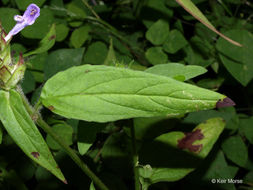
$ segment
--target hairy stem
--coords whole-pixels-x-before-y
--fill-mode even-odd
[[[131,134],[132,146],[133,162],[134,177],[135,179],[135,190],[141,190],[141,188],[139,180],[139,174],[137,166],[138,166],[138,156],[136,146],[135,132],[134,125],[131,125]]]
[[[54,132],[50,126],[43,120],[41,115],[37,112],[36,114],[36,109],[33,108],[29,103],[20,86],[19,87],[18,85],[17,90],[21,96],[25,107],[28,112],[30,115],[37,114],[37,124],[48,134],[60,145],[63,149],[72,159],[82,170],[87,176],[91,178],[92,181],[96,184],[99,189],[104,190],[109,190],[103,182],[92,172],[89,168],[80,158],[75,152],[75,151],[68,146],[58,135],[58,134]]]

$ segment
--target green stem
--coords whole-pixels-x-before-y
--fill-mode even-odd
[[[139,180],[139,174],[137,166],[138,166],[138,156],[136,146],[135,131],[134,126],[132,123],[131,130],[131,134],[132,146],[133,162],[134,175],[135,181],[135,190],[141,190],[141,188]]]
[[[35,114],[37,114],[37,124],[47,133],[59,144],[72,159],[82,170],[86,175],[90,177],[92,181],[96,184],[99,189],[104,190],[109,190],[103,182],[92,172],[89,168],[79,157],[75,152],[75,151],[68,146],[52,129],[48,124],[44,121],[39,113],[35,113],[36,111],[29,103],[20,86],[17,86],[17,90],[21,96],[25,107],[28,112],[30,115]]]
[[[101,180],[92,172],[89,168],[79,157],[75,152],[75,151],[68,146],[52,129],[40,116],[37,121],[38,125],[55,140],[65,151],[72,159],[83,171],[86,175],[90,177],[95,184],[102,190],[109,190]]]
[[[82,1],[85,5],[92,13],[97,19],[101,19],[100,18],[96,12],[94,10],[88,3],[86,0],[82,0]]]

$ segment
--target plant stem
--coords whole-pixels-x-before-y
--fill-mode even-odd
[[[109,190],[103,182],[92,172],[89,168],[80,158],[75,152],[75,151],[68,146],[52,129],[42,118],[42,116],[37,112],[36,114],[36,111],[29,103],[20,86],[17,86],[17,90],[21,96],[25,107],[28,112],[30,115],[37,114],[38,119],[37,120],[37,124],[47,133],[59,144],[72,159],[82,170],[87,176],[91,178],[92,181],[96,184],[99,189],[104,190]]]
[[[136,146],[135,131],[133,123],[131,126],[131,134],[132,146],[133,162],[134,177],[135,179],[135,190],[141,190],[139,180],[139,174],[137,166],[138,166],[138,156]]]
[[[100,19],[99,15],[95,12],[93,8],[90,6],[86,0],[82,0],[82,1],[85,5],[92,13],[97,19]]]
[[[75,152],[75,151],[68,146],[52,129],[40,116],[37,121],[38,125],[55,140],[66,152],[72,159],[83,171],[86,175],[90,177],[95,184],[102,190],[109,190],[101,180],[92,172],[89,168],[79,157]]]

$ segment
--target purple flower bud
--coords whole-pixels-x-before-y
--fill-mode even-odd
[[[17,23],[13,28],[8,34],[5,38],[6,43],[11,37],[19,32],[27,26],[30,25],[32,25],[39,16],[40,14],[40,8],[35,4],[30,4],[27,8],[23,15],[24,16],[16,15],[14,16],[14,20],[18,22]]]

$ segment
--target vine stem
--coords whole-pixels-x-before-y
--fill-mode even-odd
[[[91,178],[91,179],[96,185],[99,189],[104,190],[110,190],[106,186],[89,168],[80,158],[75,152],[75,151],[68,146],[58,135],[58,134],[54,132],[52,128],[44,121],[42,117],[38,112],[36,113],[35,114],[36,111],[29,103],[20,86],[17,86],[17,90],[21,96],[25,107],[29,114],[32,115],[37,114],[37,124],[48,134],[59,144],[72,159],[82,170],[87,176]]]
[[[131,136],[132,146],[133,162],[134,177],[135,179],[135,190],[141,190],[141,187],[139,181],[139,174],[137,166],[138,166],[138,156],[136,146],[135,131],[133,123],[131,126]]]

